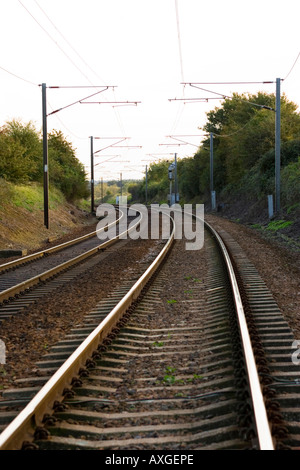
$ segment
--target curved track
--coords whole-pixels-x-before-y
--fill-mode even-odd
[[[201,448],[273,449],[273,442],[255,362],[236,278],[225,244],[209,226],[206,236],[205,288],[193,285],[191,300],[186,300],[186,318],[180,312],[172,311],[172,324],[162,327],[164,318],[161,302],[165,296],[165,289],[170,279],[168,273],[169,259],[182,255],[176,242],[174,251],[169,255],[174,239],[174,231],[160,254],[139,280],[114,307],[100,303],[87,319],[91,333],[81,342],[86,332],[73,331],[75,336],[58,345],[40,366],[48,368],[52,360],[62,357],[62,365],[0,436],[0,449],[28,447],[89,449],[150,448],[196,449]],[[190,267],[196,260],[195,253],[190,252]],[[164,266],[161,261],[168,259]]]

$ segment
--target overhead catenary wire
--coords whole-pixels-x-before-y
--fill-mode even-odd
[[[38,87],[40,87],[40,84],[35,83],[20,76],[12,72],[1,66],[0,65],[0,69],[13,76],[16,78],[29,84]],[[81,137],[73,133],[57,115],[56,116],[56,117],[60,122],[63,127],[74,137],[78,139],[83,140],[85,139],[85,137]],[[49,101],[47,99],[47,104],[54,112],[54,110]]]
[[[251,120],[252,119],[248,120],[246,124],[237,130],[229,134],[218,134],[214,132],[212,132],[213,135],[222,138],[227,138],[237,134],[242,131],[250,124]]]
[[[87,62],[78,52],[66,37],[54,23],[44,9],[40,6],[36,0],[34,0],[35,3],[58,33],[83,63],[99,80],[105,84],[106,84],[106,80],[103,79]],[[114,109],[115,116],[118,124],[124,135],[126,134],[125,129],[119,113]],[[115,95],[115,89],[113,89],[114,97]],[[91,84],[93,83],[92,81],[88,79]]]
[[[77,139],[82,140],[86,140],[86,137],[76,135],[73,131],[71,131],[57,114],[56,112],[55,117],[67,131],[69,133],[72,135]],[[50,107],[53,112],[54,110],[54,109],[48,99],[47,102],[47,106],[49,106]]]
[[[226,81],[223,82],[191,82],[195,85],[220,85],[220,84],[224,85],[228,85],[253,84],[269,84],[276,83],[273,81]],[[191,84],[189,83],[182,83],[185,84]]]
[[[13,76],[16,78],[29,84],[38,87],[40,87],[40,85],[24,78],[12,72],[1,66],[0,65],[0,69]],[[65,124],[57,115],[56,117],[60,122],[63,127],[71,134],[76,138],[84,141],[85,137],[81,137],[77,135],[74,134]],[[54,110],[49,101],[47,99],[47,104],[54,112]]]
[[[90,82],[89,78],[83,71],[74,61],[64,50],[60,45],[46,29],[35,17],[30,11],[23,3],[21,0],[17,0],[20,4],[27,12],[31,17],[45,33],[51,40],[60,50],[73,65],[86,79]]]
[[[230,100],[236,99],[236,97],[227,95],[222,93],[214,92],[216,91],[209,90],[205,88],[197,86],[197,84],[195,83],[187,83],[192,87],[197,88],[203,91],[214,94],[220,96],[220,99],[232,99]],[[248,104],[251,105],[258,107],[262,109],[267,109],[272,111],[276,111],[274,109],[270,107],[265,105],[261,105],[257,103],[252,102],[245,100],[241,99],[243,98],[238,98],[240,101]],[[271,82],[262,82],[265,83],[273,83]]]
[[[178,48],[179,52],[179,58],[181,74],[181,79],[183,83],[184,81],[184,76],[183,59],[182,50],[181,37],[180,26],[179,15],[178,0],[175,0],[176,23],[177,27]],[[178,125],[182,116],[183,112],[184,109],[182,105],[179,105],[177,113],[174,122],[171,129],[171,133],[174,132]],[[185,89],[185,85],[183,85],[182,92],[182,96],[184,96]]]
[[[91,68],[91,67],[82,56],[73,46],[63,33],[62,33],[54,23],[49,16],[36,0],[34,0],[35,3],[45,16],[51,24],[60,35],[63,39],[78,57],[91,72],[106,85],[106,81],[98,75],[98,73]]]
[[[27,5],[29,9],[40,23],[45,27],[56,41],[58,41],[59,45],[63,47],[67,53],[69,52],[71,56],[77,64],[82,66],[82,64],[79,60],[86,59],[94,66],[94,70],[99,70],[100,75],[104,69],[97,65],[97,62],[92,59],[88,58],[92,56],[86,56],[85,51],[81,46],[82,45],[73,39],[76,37],[69,33],[75,32],[66,28],[65,21],[62,16],[56,17],[56,13],[54,9],[52,11],[51,3],[45,3],[38,0],[31,0],[35,3],[26,2],[26,0],[22,0],[22,2],[27,8]],[[184,11],[184,7],[179,0],[174,0],[174,2],[171,6],[171,13],[173,13],[172,17],[171,17],[173,25],[173,32],[172,36],[173,48],[175,51],[175,64],[177,67],[177,77],[181,73],[182,80],[188,78],[187,75],[188,71],[183,69],[185,64],[186,67],[189,63],[185,63],[185,47],[185,40],[187,39],[185,36],[185,16],[183,16]],[[180,126],[183,120],[182,115],[185,121],[185,112],[189,112],[187,108],[186,110],[180,105]],[[44,33],[39,30],[35,24],[31,25],[35,32],[39,36],[44,36]],[[82,69],[91,79],[95,77],[88,72],[93,69],[84,66]],[[177,105],[174,109],[175,113],[171,117],[170,121],[171,121],[176,117]],[[207,77],[203,76],[197,77],[201,79],[210,78],[225,78],[223,77]],[[121,117],[126,116],[126,111],[121,111],[120,109],[120,113]],[[72,53],[67,44],[69,45],[76,54],[76,58]],[[72,129],[69,119],[67,119],[66,124]],[[224,87],[220,86],[219,89],[224,89],[225,92],[228,91],[224,85]],[[82,56],[79,55],[75,49],[77,45],[78,49],[78,52],[82,53]],[[31,23],[32,23],[32,19],[26,18],[24,19]],[[41,37],[47,42],[49,42],[47,37]],[[179,117],[176,122],[176,126],[178,131],[177,123],[179,121]],[[105,110],[103,110],[103,115],[107,114]],[[230,78],[239,78],[241,77],[234,76]],[[24,11],[20,14],[27,15]],[[71,45],[72,41],[75,46],[75,48]],[[56,46],[50,44],[51,48]],[[288,63],[288,66],[293,64],[291,60],[291,64]],[[176,29],[176,20],[177,22],[177,32]],[[293,56],[296,51],[292,55],[292,59],[294,60]],[[60,55],[60,52],[57,51],[57,54]],[[22,76],[22,70],[18,70],[21,72]],[[127,128],[127,122],[125,122],[126,126]],[[125,135],[124,129],[122,131]],[[176,16],[174,15],[176,10]],[[177,55],[179,50],[179,56]],[[179,64],[179,58],[181,59]],[[101,63],[100,59],[98,63]],[[186,76],[184,78],[184,72]],[[118,118],[119,126],[120,122]],[[172,122],[168,123],[172,125]],[[45,15],[44,17],[41,12]],[[74,71],[77,76],[78,74]],[[296,75],[294,73],[293,77]],[[53,29],[51,26],[52,23]],[[192,113],[194,110],[191,110]],[[101,111],[98,112],[101,114]],[[57,23],[56,25],[53,23]],[[3,64],[4,66],[7,64]],[[298,65],[297,70],[298,72]],[[119,119],[119,112],[118,117]],[[289,67],[286,68],[289,69]],[[69,116],[69,114],[66,115]],[[97,130],[94,131],[97,132]]]
[[[188,85],[192,87],[197,88],[203,91],[216,95],[215,97],[205,98],[176,98],[168,101],[174,101],[176,100],[185,102],[183,104],[190,103],[194,103],[203,101],[207,102],[210,100],[235,99],[235,97],[231,96],[201,87],[198,85],[210,85],[221,84],[225,85],[232,84],[270,84],[275,82],[273,81],[246,81],[224,82],[194,82],[196,83],[182,81],[182,85],[184,86]],[[236,131],[230,134],[220,134],[214,133],[214,135],[221,137],[230,137],[242,131],[246,127],[248,126],[249,122],[246,123],[246,124]],[[272,111],[276,111],[274,109],[268,106],[255,103],[239,98],[243,102],[258,107],[262,109],[267,109]]]
[[[176,19],[177,23],[178,44],[179,50],[179,55],[181,71],[182,82],[184,82],[183,62],[182,52],[181,39],[180,28],[179,15],[178,4],[178,0],[175,0]]]
[[[293,70],[300,56],[300,50],[299,52],[296,59],[293,64],[291,68],[288,73],[284,79],[285,80],[287,79]]]
[[[81,103],[85,102],[83,101],[94,96],[102,92],[107,90],[110,87],[108,86],[103,86],[104,89],[100,90],[97,91],[97,92],[90,95],[86,97],[71,103],[63,107],[59,108],[56,110],[48,114],[48,116],[49,116],[67,108],[68,108],[76,104]],[[59,88],[57,87],[49,87],[52,88]]]
[[[59,49],[72,64],[84,77],[92,86],[93,84],[88,75],[83,71],[81,67],[76,64],[76,63],[63,48],[47,30],[35,17],[27,7],[23,3],[21,0],[18,0],[20,4],[44,32]],[[59,30],[43,9],[36,3],[52,25],[58,32],[61,36],[88,68],[95,73],[87,63],[74,48],[61,32]],[[119,127],[125,135],[124,127],[122,124],[120,117],[114,109],[114,111]],[[100,77],[97,77],[102,81],[104,80]]]
[[[18,75],[12,72],[1,66],[0,65],[0,69],[13,76],[18,79],[23,81],[29,84],[36,86],[38,86],[38,84],[33,82]]]
[[[221,84],[225,85],[232,84],[267,84],[274,83],[274,81],[265,81],[247,82],[242,82],[186,82],[182,83],[184,86],[189,85],[193,87],[212,94],[217,95],[217,97],[203,98],[190,98],[190,101],[188,98],[184,98],[180,99],[181,98],[170,99],[169,101],[179,100],[179,101],[193,102],[206,101],[215,99],[222,100],[228,99],[232,100],[236,98],[236,97],[217,92],[198,86],[199,85],[203,85],[208,84],[209,85]],[[250,121],[248,121],[245,125],[233,132],[229,134],[219,134],[215,132],[211,133],[216,137],[227,138],[237,134],[242,131],[248,126]],[[239,98],[240,101],[260,108],[261,109],[265,109],[270,110],[275,112],[275,109],[265,105],[261,105],[257,103],[255,103]]]

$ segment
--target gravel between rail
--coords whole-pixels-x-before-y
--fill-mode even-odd
[[[73,300],[77,290],[70,288],[63,305],[67,306],[63,315],[62,308],[57,309],[52,298],[48,299],[42,311],[33,307],[23,318],[10,320],[1,326],[1,338],[6,342],[9,353],[7,364],[0,370],[0,388],[13,383],[15,378],[19,377],[29,370],[31,361],[25,351],[28,351],[33,360],[47,350],[49,346],[63,335],[67,327],[80,320],[81,316],[88,310],[93,301],[87,302],[79,299]],[[265,240],[252,229],[220,217],[206,214],[206,219],[214,225],[216,229],[222,229],[231,234],[245,251],[248,257],[255,265],[273,295],[296,337],[300,338],[300,324],[299,320],[300,310],[300,253],[292,253]],[[102,271],[96,270],[96,275],[90,283],[93,273],[87,274],[83,280],[88,289],[92,291],[95,297],[95,302],[104,295],[107,289],[111,287],[111,279],[103,275],[104,267]],[[116,282],[120,281],[129,265],[135,259],[131,256],[124,259],[115,255],[115,265],[121,269],[117,271],[115,266],[112,271]],[[40,350],[39,355],[33,354],[32,347],[44,336],[43,351]],[[82,231],[77,231],[75,236],[80,236],[94,229],[85,227]],[[138,251],[135,260],[137,266],[138,258],[142,252]],[[71,237],[67,235],[63,241]],[[184,260],[189,265],[188,260]]]
[[[6,342],[8,353],[7,364],[0,369],[1,389],[16,387],[18,378],[33,375],[37,369],[35,365],[51,346],[64,337],[68,330],[81,322],[84,315],[90,311],[99,300],[103,299],[112,288],[121,284],[126,275],[133,276],[145,268],[145,263],[153,258],[159,241],[150,248],[145,241],[140,244],[138,250],[134,252],[135,242],[129,239],[121,257],[117,251],[92,272],[86,273],[76,284],[70,284],[67,294],[64,292],[56,298],[51,297],[44,299],[43,307],[33,306],[26,310],[26,314],[2,323],[1,339]],[[236,240],[245,251],[250,261],[254,264],[273,295],[296,337],[300,338],[300,328],[298,322],[300,299],[299,273],[300,269],[300,254],[290,252],[263,239],[252,229],[219,217],[207,215],[206,219],[218,230],[227,232]],[[180,306],[180,301],[189,301],[190,289],[186,280],[198,279],[200,289],[201,271],[205,270],[201,260],[201,253],[185,252],[186,256],[180,258],[172,257],[164,293],[166,318],[170,319]],[[106,270],[112,263],[113,267],[109,274]],[[78,296],[78,291],[85,294]],[[159,321],[164,321],[162,316]]]
[[[15,380],[34,374],[36,369],[35,363],[44,355],[51,346],[64,337],[69,330],[80,323],[85,314],[89,312],[97,303],[104,298],[115,288],[122,285],[125,279],[136,277],[141,274],[152,261],[161,248],[161,240],[140,240],[136,243],[131,239],[122,241],[108,249],[111,253],[106,257],[106,252],[102,253],[101,260],[93,269],[86,272],[74,282],[70,282],[65,289],[45,296],[37,303],[23,310],[22,313],[1,323],[1,333],[0,338],[4,341],[6,348],[6,364],[0,367],[0,398],[1,390],[17,386]],[[118,251],[121,245],[122,249]]]
[[[245,252],[249,260],[253,263],[272,294],[280,309],[294,334],[295,338],[300,339],[300,252],[291,251],[287,248],[269,240],[264,239],[261,235],[254,230],[245,226],[217,216],[207,215],[206,220],[211,223],[216,230],[223,230],[232,236]]]

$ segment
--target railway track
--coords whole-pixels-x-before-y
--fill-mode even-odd
[[[19,258],[13,260],[6,263],[2,263],[0,266],[0,273],[10,272],[8,271],[14,270],[18,267],[25,266],[32,262],[36,260],[40,260],[44,258],[48,258],[46,264],[49,268],[49,256],[58,253],[62,252],[68,248],[77,246],[78,250],[71,254],[77,255],[96,245],[99,245],[99,241],[97,238],[97,234],[103,232],[103,229],[97,230],[97,229],[93,231],[82,236],[41,251],[35,252],[29,255]],[[72,256],[66,251],[63,255],[62,259],[59,260],[59,262],[65,261]],[[121,221],[125,214],[120,211],[119,218],[115,220],[117,225]],[[91,241],[92,239],[92,243],[86,245],[81,243],[87,241]],[[60,264],[54,261],[53,266]],[[2,292],[3,288],[3,283],[2,285],[0,289]]]
[[[221,237],[207,224],[204,248],[197,253],[185,251],[183,241],[175,241],[172,235],[160,254],[143,275],[133,285],[129,283],[98,304],[85,318],[85,323],[72,331],[38,362],[39,375],[20,380],[21,388],[7,391],[3,396],[5,408],[2,419],[11,420],[19,406],[22,410],[4,429],[0,437],[0,449],[37,448],[42,449],[157,450],[165,449],[178,451],[205,449],[270,449],[294,447],[298,445],[297,426],[294,421],[299,369],[295,370],[290,360],[291,334],[270,294],[257,273],[236,244],[225,232]]]
[[[4,264],[0,266],[0,322],[9,318],[24,308],[34,303],[43,296],[50,293],[94,266],[98,261],[95,255],[100,255],[106,250],[116,243],[126,232],[118,233],[113,238],[106,240],[100,241],[98,235],[104,231],[104,229],[99,229],[78,238],[53,247]],[[124,212],[120,212],[119,217],[115,222],[116,226],[116,232],[118,232],[119,223],[124,216]],[[133,217],[127,217],[127,223],[132,222]],[[132,229],[140,223],[138,219]],[[113,221],[109,226],[115,225]]]

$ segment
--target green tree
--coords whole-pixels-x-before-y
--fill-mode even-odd
[[[282,192],[283,200],[286,205],[290,205],[295,204],[299,207],[300,195],[300,183],[299,185],[300,177],[300,152],[297,160],[288,164],[282,171]]]
[[[11,138],[10,138],[5,130],[0,130],[0,177],[1,177],[8,181],[15,182],[24,182],[28,181],[28,171],[30,167],[30,163],[24,155],[25,151],[24,147],[17,143]]]
[[[132,203],[140,200],[140,190],[141,184],[136,182],[134,183],[130,183],[127,188],[129,193],[131,196]]]
[[[13,120],[7,123],[7,130],[10,137],[17,143],[25,149],[24,154],[24,158],[27,158],[30,163],[30,168],[27,172],[29,180],[37,181],[42,178],[43,173],[42,156],[42,148],[41,133],[37,131],[34,125],[31,121],[27,124],[23,124],[17,120]]]
[[[14,120],[5,124],[0,131],[0,176],[12,182],[21,182],[36,181],[42,176],[42,148],[39,135],[31,122],[24,126],[20,121]]]
[[[208,132],[214,132],[214,153],[216,157],[216,174],[219,169],[217,165],[221,165],[221,172],[224,176],[223,187],[227,184],[239,184],[242,178],[259,160],[267,152],[275,147],[275,95],[260,92],[256,95],[234,94],[232,99],[225,99],[221,107],[207,113],[208,120],[203,129]],[[291,102],[283,95],[281,99],[281,139],[283,143],[299,135],[300,121],[300,116],[297,112],[297,105]]]
[[[62,191],[68,200],[74,200],[83,198],[88,196],[89,193],[83,164],[76,158],[75,151],[72,146],[71,143],[66,140],[61,131],[53,130],[48,136],[49,168],[49,180]]]

